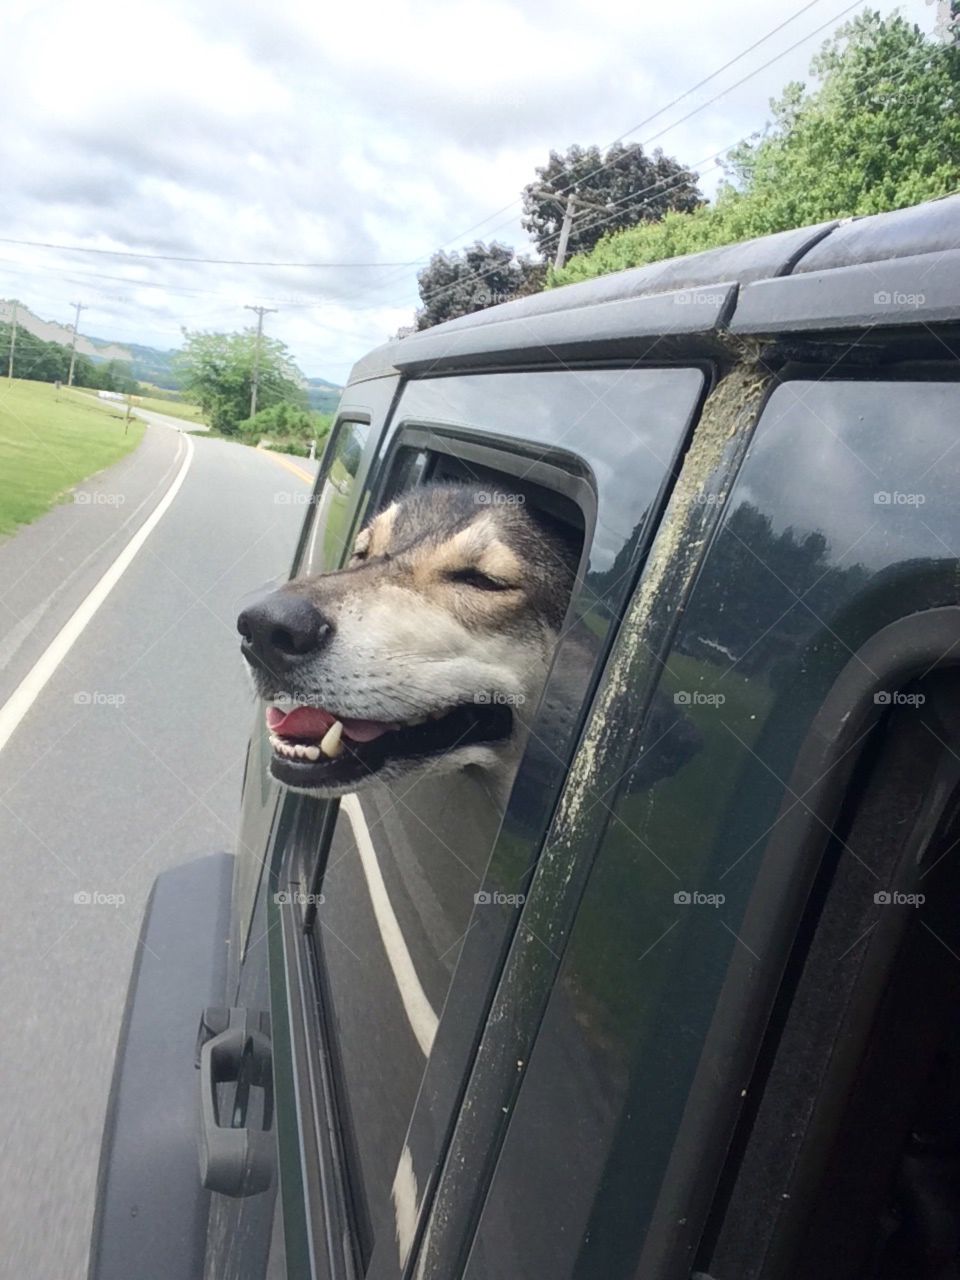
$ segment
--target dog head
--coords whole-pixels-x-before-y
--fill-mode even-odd
[[[293,581],[244,610],[238,620],[243,652],[266,710],[272,745],[271,773],[292,788],[330,797],[352,791],[373,780],[394,781],[423,768],[458,769],[468,765],[506,769],[517,759],[527,721],[542,688],[575,576],[576,550],[554,524],[528,510],[521,497],[474,487],[442,484],[420,487],[376,516],[359,534],[347,568]]]

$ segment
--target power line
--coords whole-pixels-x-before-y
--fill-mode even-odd
[[[675,106],[741,60],[821,1],[810,1],[731,59],[637,124],[621,134],[603,149],[607,151]],[[850,12],[860,2],[857,0],[838,14],[714,97],[696,108],[687,115],[639,145],[645,146],[738,87]],[[522,203],[522,195],[442,244],[440,250],[457,242],[502,214]],[[615,160],[601,164],[578,181],[583,182],[609,167]],[[554,194],[561,196],[568,194],[575,184],[560,189]],[[511,218],[492,229],[491,234],[513,222]],[[381,282],[385,286],[393,283],[399,276]],[[421,258],[416,261],[421,264],[429,259]]]
[[[408,267],[416,265],[416,260],[409,262],[293,262],[241,260],[161,254],[107,249],[96,247],[73,245],[0,237],[0,243],[70,252],[104,255],[127,258],[214,265],[224,265],[270,268],[321,269],[343,269],[393,267]]]
[[[501,270],[497,267],[480,274],[475,273],[471,276],[461,277],[450,285],[444,286],[421,297],[421,302],[426,302],[443,295],[460,286],[467,279],[472,279],[476,284]],[[696,168],[708,161],[717,159],[745,140],[742,136],[730,144],[696,162]],[[679,171],[677,180],[670,186],[656,191],[658,197],[683,184],[688,176],[693,173],[693,169]],[[659,184],[655,183],[629,193],[615,203],[618,204],[657,189]],[[861,100],[874,91],[872,84],[857,94],[852,95],[852,101]],[[618,215],[612,212],[608,217],[589,223],[593,227],[604,226]],[[911,69],[905,66],[893,79],[892,83],[902,79]],[[545,244],[557,240],[560,233],[556,232],[545,238]],[[895,63],[896,59],[891,56],[884,65],[884,69]],[[708,172],[721,167],[718,163],[712,165]],[[639,207],[652,203],[652,197]],[[885,141],[893,141],[896,134]]]

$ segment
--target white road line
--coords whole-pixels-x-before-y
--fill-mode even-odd
[[[181,439],[186,443],[186,455],[178,473],[155,508],[61,629],[0,710],[0,751],[5,746],[36,699],[131,563],[174,500],[184,481],[194,456],[193,440],[183,433]]]
[[[388,895],[368,828],[359,801],[354,794],[341,797],[340,807],[346,814],[351,824],[377,923],[387,956],[396,981],[408,1020],[424,1057],[429,1056],[438,1026],[438,1017],[424,992]]]

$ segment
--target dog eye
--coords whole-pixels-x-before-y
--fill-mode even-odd
[[[458,584],[485,591],[504,591],[514,589],[510,583],[490,576],[474,568],[469,568],[452,571],[448,576],[448,580]]]

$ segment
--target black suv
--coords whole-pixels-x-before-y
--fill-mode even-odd
[[[917,1280],[960,1275],[960,373],[960,196],[893,213],[801,229],[532,296],[393,342],[359,361],[345,390],[293,562],[294,576],[340,567],[362,522],[406,490],[433,480],[468,481],[515,493],[565,522],[582,547],[581,573],[530,739],[504,812],[468,771],[330,802],[285,791],[271,779],[261,716],[249,742],[239,847],[160,876],[147,913],[123,1029],[103,1149],[90,1280],[294,1277],[315,1280],[773,1280]]]

